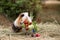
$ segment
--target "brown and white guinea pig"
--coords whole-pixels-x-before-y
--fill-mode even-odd
[[[12,28],[14,32],[20,32],[22,29],[22,24],[24,23],[26,27],[26,31],[28,28],[27,24],[28,25],[30,25],[32,23],[32,19],[28,16],[28,12],[23,12],[25,13],[21,13],[16,19],[13,23],[13,27]]]

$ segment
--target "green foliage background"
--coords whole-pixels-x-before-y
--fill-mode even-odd
[[[41,8],[41,4],[40,0],[0,0],[0,13],[4,13],[4,14],[8,16],[6,17],[9,17],[13,19],[14,19],[22,12],[27,12],[35,14],[34,15],[34,17]]]

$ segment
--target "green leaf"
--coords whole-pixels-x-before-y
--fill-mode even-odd
[[[37,30],[36,21],[33,22],[34,28],[34,29],[37,33]]]

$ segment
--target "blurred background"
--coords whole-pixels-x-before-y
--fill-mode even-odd
[[[60,40],[60,0],[0,0],[0,40]],[[13,33],[12,29],[10,28],[12,28],[12,24],[15,19],[17,18],[20,13],[22,13],[23,12],[29,12],[30,15],[31,13],[34,17],[33,16],[33,21],[37,21],[35,22],[39,23],[38,26],[40,28],[39,32],[41,36],[38,38],[31,38],[31,36],[26,36],[25,34],[25,36]]]
[[[33,14],[34,17],[33,20],[38,19],[36,21],[40,20],[39,21],[40,24],[41,20],[43,22],[47,22],[45,21],[52,22],[56,20],[59,24],[60,23],[59,19],[60,20],[59,16],[60,18],[60,0],[0,0],[0,14],[3,15],[8,18],[8,20],[12,21],[15,20],[18,15],[23,12],[29,12],[29,14]]]

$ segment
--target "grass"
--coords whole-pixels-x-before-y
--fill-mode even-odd
[[[2,26],[0,26],[0,39],[3,40],[60,40],[60,25],[59,24],[51,23],[47,23],[49,22],[43,24],[43,23],[38,24],[39,28],[40,26],[40,31],[37,33],[40,33],[40,37],[36,38],[38,37],[32,37],[29,35],[21,35],[21,31],[20,33],[14,33],[11,28],[12,27],[6,27],[6,28]]]

